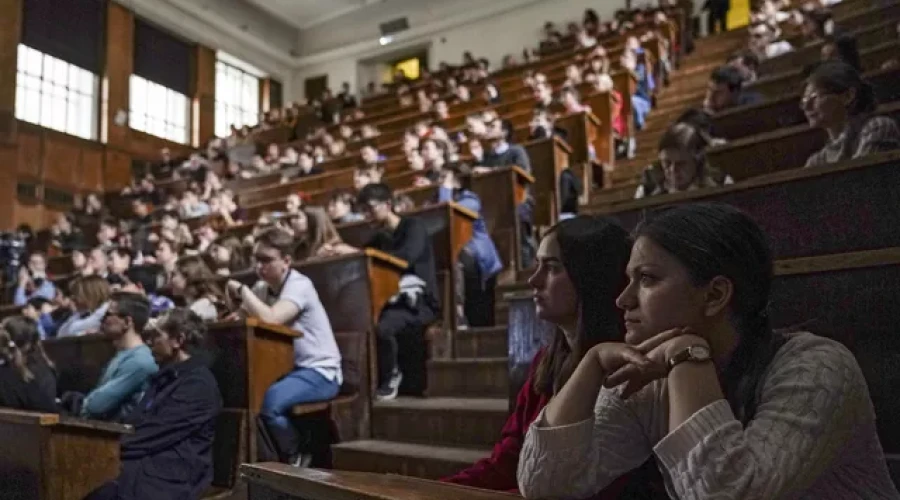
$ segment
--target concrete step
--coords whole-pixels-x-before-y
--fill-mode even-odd
[[[334,469],[379,473],[390,473],[432,479],[436,479],[453,474],[490,454],[489,450],[459,448],[376,440],[360,440],[332,445]]]
[[[509,399],[503,398],[484,399],[474,398],[399,398],[392,401],[377,402],[373,404],[372,415],[373,438],[386,441],[469,448],[479,448],[490,449],[498,438],[508,416]]]
[[[505,356],[496,358],[461,358],[445,360],[432,360],[428,362],[428,397],[435,397],[505,398],[509,396],[509,384],[508,361]]]
[[[458,329],[455,333],[455,358],[497,358],[507,356],[508,351],[507,332],[507,326],[504,324],[499,326],[479,328]]]

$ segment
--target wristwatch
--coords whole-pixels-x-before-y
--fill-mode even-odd
[[[668,369],[671,370],[680,363],[688,361],[697,363],[711,361],[711,352],[709,346],[698,344],[687,347],[674,355],[667,361]]]

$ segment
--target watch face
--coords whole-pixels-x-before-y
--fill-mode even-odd
[[[707,346],[699,345],[694,346],[690,347],[690,355],[692,359],[700,361],[704,361],[710,359],[711,355],[710,350]]]

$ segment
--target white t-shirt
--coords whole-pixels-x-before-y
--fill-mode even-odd
[[[285,325],[304,334],[294,341],[295,366],[314,369],[328,379],[336,381],[339,385],[342,383],[341,356],[326,312],[310,279],[292,268],[279,292],[276,296],[266,283],[262,281],[257,282],[253,288],[254,293],[263,301],[270,306],[280,300],[287,300],[295,304],[300,311],[297,317]]]

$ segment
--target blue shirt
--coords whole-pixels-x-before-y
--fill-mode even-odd
[[[159,370],[148,347],[143,344],[127,350],[119,351],[107,365],[96,388],[85,397],[81,411],[81,417],[104,420],[121,421],[129,414],[142,395],[146,383],[151,375],[155,374]]]
[[[19,284],[16,289],[14,299],[14,305],[19,306],[24,306],[31,298],[38,297],[42,297],[48,300],[53,300],[56,294],[56,288],[51,280],[44,278],[40,286],[35,289],[31,294],[26,294],[25,288]]]
[[[441,186],[438,192],[438,202],[454,201],[461,206],[478,214],[479,218],[473,222],[473,236],[466,246],[466,250],[473,255],[480,272],[482,281],[487,280],[501,271],[503,267],[503,262],[489,233],[482,213],[480,199],[474,192],[467,190],[460,190],[456,193],[451,189]]]

